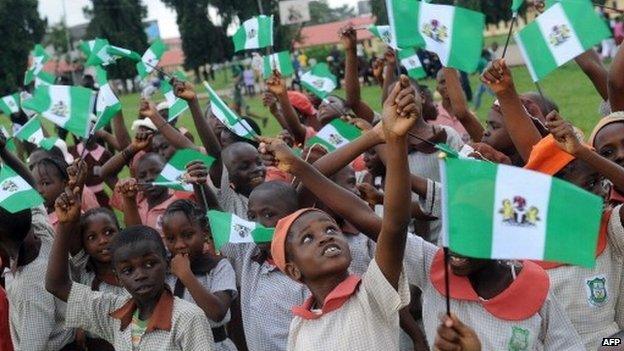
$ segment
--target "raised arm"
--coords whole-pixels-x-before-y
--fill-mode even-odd
[[[270,112],[275,118],[278,122],[280,126],[284,129],[288,130],[288,126],[284,117],[278,105],[278,101],[276,96],[272,93],[268,91],[264,91],[262,99],[263,105],[268,108]]]
[[[590,80],[594,86],[596,90],[605,101],[608,100],[608,73],[603,65],[599,56],[593,49],[589,49],[589,50],[575,58],[575,61]]]
[[[35,186],[35,182],[33,177],[30,171],[24,163],[13,153],[6,149],[6,137],[0,132],[0,158],[6,165],[12,169],[27,182],[34,188]]]
[[[112,126],[112,130],[114,135],[117,140],[117,144],[120,151],[126,148],[130,145],[132,140],[125,124],[123,113],[121,110],[112,120],[111,124]]]
[[[68,261],[70,245],[72,238],[78,231],[80,212],[80,192],[77,187],[73,192],[68,187],[57,199],[55,203],[55,212],[59,221],[58,230],[49,256],[45,284],[46,290],[62,301],[67,301],[71,290],[72,284],[69,274],[69,268]]]
[[[269,91],[277,97],[288,130],[295,140],[296,144],[301,145],[305,144],[306,134],[306,127],[300,122],[299,118],[288,97],[286,86],[279,72],[275,71],[273,75],[267,80],[266,84]]]
[[[348,25],[340,30],[340,34],[343,46],[346,52],[345,65],[345,78],[346,104],[358,117],[370,122],[373,120],[374,116],[373,110],[361,100],[359,74],[357,52],[357,34],[352,25]]]
[[[113,149],[117,151],[121,151],[122,149],[116,137],[112,134],[102,129],[95,132],[95,135],[99,138],[103,139],[106,143],[113,147]]]
[[[455,69],[451,68],[443,68],[443,73],[445,77],[447,89],[451,105],[453,115],[458,118],[458,119],[468,133],[471,139],[475,141],[479,141],[483,138],[484,128],[474,114],[469,108],[462,88],[461,87],[459,72]]]
[[[134,156],[140,151],[145,149],[150,145],[154,132],[150,131],[146,132],[137,132],[132,143],[119,153],[112,156],[99,170],[99,176],[105,179],[112,176],[116,176],[123,168],[125,166],[130,164]]]
[[[409,170],[407,156],[407,135],[417,118],[420,118],[421,109],[420,96],[411,85],[406,76],[401,76],[399,82],[392,91],[384,105],[383,116],[383,126],[386,143],[388,148],[384,202],[384,214],[381,231],[377,243],[375,258],[380,269],[390,284],[397,289],[402,268],[407,232],[410,217],[410,208],[411,196],[409,178]]]
[[[126,227],[137,225],[141,225],[142,223],[138,210],[136,202],[136,198],[139,187],[135,178],[127,178],[119,181],[116,186],[115,191],[121,194],[122,198],[124,217],[124,223]]]
[[[397,60],[395,52],[392,49],[388,48],[384,55],[385,64],[384,71],[384,75],[382,93],[382,99],[381,103],[383,104],[386,100],[390,92],[390,88],[397,79],[397,72],[396,74],[397,66]]]
[[[624,110],[624,45],[620,45],[617,53],[612,63],[608,76],[608,96],[612,111],[615,112]]]
[[[496,95],[501,106],[505,126],[511,138],[514,145],[525,162],[528,160],[533,146],[541,140],[541,136],[538,130],[533,123],[528,113],[522,104],[517,93],[510,71],[503,59],[493,61],[483,74],[481,78],[483,82],[489,86]]]
[[[177,149],[189,148],[191,149],[200,150],[197,146],[171,125],[159,114],[154,105],[145,99],[141,99],[139,112],[142,117],[146,117],[150,119],[158,129],[161,134],[167,139],[167,141]]]
[[[202,161],[192,161],[186,166],[187,174],[186,172],[187,182],[193,185],[194,192],[196,200],[200,207],[206,211],[214,209],[220,210],[220,209],[216,195],[207,184],[207,178],[209,175],[209,171]]]

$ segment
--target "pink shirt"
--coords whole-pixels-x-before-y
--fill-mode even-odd
[[[141,221],[143,225],[148,226],[157,230],[162,235],[162,217],[165,211],[170,204],[179,199],[173,190],[169,189],[169,193],[171,196],[166,200],[160,204],[151,208],[149,208],[147,199],[146,199],[139,193],[136,200],[137,202],[137,207]]]
[[[433,120],[427,122],[434,125],[444,125],[452,128],[459,133],[464,141],[470,140],[468,134],[466,130],[459,120],[454,116],[449,113],[443,106],[442,103],[437,103],[436,105],[438,113],[437,118]]]
[[[95,208],[100,206],[92,190],[84,186],[81,198],[81,212],[83,213],[90,209]],[[58,231],[58,218],[55,212],[48,213],[48,220],[56,232]]]

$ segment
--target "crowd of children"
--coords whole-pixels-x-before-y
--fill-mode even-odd
[[[167,110],[142,99],[130,135],[121,112],[112,119],[112,133],[101,132],[70,147],[35,148],[24,142],[25,160],[6,148],[6,139],[0,135],[0,159],[41,194],[44,205],[12,213],[0,207],[0,254],[4,285],[0,290],[0,350],[224,350],[277,351],[286,350],[598,350],[604,338],[624,336],[624,96],[624,47],[620,47],[608,71],[592,50],[576,59],[604,101],[602,110],[608,110],[584,144],[582,133],[559,115],[557,105],[540,94],[518,92],[504,59],[495,59],[482,71],[482,84],[496,96],[484,127],[468,106],[456,69],[442,68],[437,77],[439,104],[427,87],[397,73],[397,59],[391,50],[375,63],[382,111],[374,111],[361,99],[355,28],[347,26],[340,31],[345,52],[344,83],[346,98],[330,96],[322,100],[304,91],[290,91],[277,70],[267,81],[262,101],[283,129],[278,135],[247,139],[235,134],[206,106],[203,110],[192,84],[172,78],[174,95],[188,103],[198,139],[168,121]],[[447,268],[441,246],[441,180],[437,149],[431,145],[442,143],[459,152],[470,145],[472,157],[538,171],[574,184],[605,199],[594,269],[549,262],[475,259],[452,253]],[[215,247],[215,232],[207,216],[208,210],[218,210],[275,230],[271,242],[231,242]],[[215,158],[211,166],[198,159],[185,165],[184,182],[194,189],[186,192],[154,184],[177,150],[190,149]],[[360,137],[333,151],[308,141],[336,118],[362,129]],[[445,288],[445,267],[449,273],[450,294]],[[249,119],[244,119],[259,134],[259,128]],[[447,298],[452,313],[445,316]]]

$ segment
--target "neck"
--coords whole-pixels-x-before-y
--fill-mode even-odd
[[[510,271],[511,268],[505,264],[495,260],[491,260],[481,269],[468,277],[474,289],[481,298],[490,299],[498,295],[506,289],[513,281]]]
[[[16,257],[12,257],[17,260],[15,261],[16,267],[21,267],[26,265],[30,263],[35,260],[38,256],[40,251],[41,243],[40,239],[37,238],[31,230],[22,243],[19,248]]]
[[[156,297],[147,301],[140,301],[135,299],[139,313],[139,319],[145,321],[149,319],[153,313],[158,302],[164,290],[162,290]]]
[[[168,191],[163,191],[161,194],[155,197],[148,197],[147,200],[149,209],[150,208],[152,208],[160,204],[169,198],[170,195]]]
[[[316,281],[305,282],[305,283],[311,292],[313,296],[315,301],[313,306],[317,308],[322,307],[327,296],[341,283],[346,279],[347,279],[349,275],[347,269],[345,271],[339,274],[333,274],[327,277],[323,277]]]
[[[113,268],[110,262],[108,263],[92,260],[94,268],[96,275],[100,276],[110,274],[114,274],[113,269]]]

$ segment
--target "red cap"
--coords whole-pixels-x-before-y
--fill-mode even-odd
[[[287,94],[290,102],[293,107],[298,111],[308,117],[315,116],[317,112],[309,99],[303,93],[295,91],[288,91]]]

